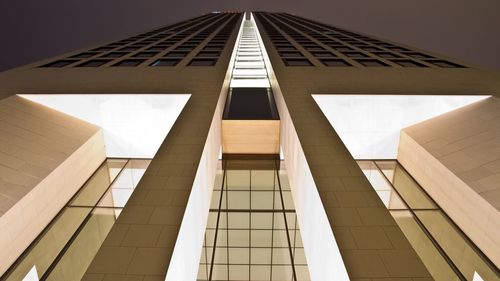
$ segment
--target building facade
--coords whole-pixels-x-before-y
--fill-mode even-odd
[[[121,40],[80,50],[0,73],[0,185],[0,280],[356,280],[499,280],[500,248],[500,74],[414,48],[284,13],[210,13]]]

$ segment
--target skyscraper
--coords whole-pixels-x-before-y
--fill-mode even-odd
[[[237,13],[211,13],[121,40],[77,51],[0,74],[1,171],[0,176],[0,272],[2,280],[429,280],[499,280],[500,255],[500,101],[500,75],[448,58],[293,15],[267,12]]]

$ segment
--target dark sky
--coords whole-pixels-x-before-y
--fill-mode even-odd
[[[370,34],[455,58],[484,67],[500,70],[500,0],[322,0],[255,0],[251,1],[233,0],[184,0],[180,1],[152,0],[46,0],[0,0],[0,71],[66,52],[99,43],[122,38],[153,28],[215,10],[260,10],[289,12],[355,31]]]

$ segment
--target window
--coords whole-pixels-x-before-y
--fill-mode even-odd
[[[279,52],[280,56],[285,57],[303,57],[303,55],[298,51],[282,51],[284,52]]]
[[[140,57],[149,58],[154,56],[159,53],[155,52],[140,52],[136,54],[135,53],[134,57]]]
[[[90,60],[81,64],[77,65],[79,67],[98,67],[103,65],[111,61],[112,60],[102,59],[97,59],[93,60]]]
[[[150,66],[174,66],[178,64],[181,60],[182,59],[160,59],[156,61]]]
[[[171,57],[182,58],[186,56],[191,52],[188,51],[174,51],[167,53],[166,57]]]
[[[216,58],[206,59],[200,59],[196,58],[190,61],[189,66],[215,66],[216,62],[217,64],[217,60]]]
[[[357,59],[356,62],[357,62],[364,66],[369,67],[384,67],[389,66],[381,61],[373,59]]]
[[[102,57],[109,58],[118,58],[124,56],[128,54],[127,52],[110,52],[112,53],[108,53],[102,56]]]
[[[312,66],[311,62],[309,60],[305,59],[295,59],[283,58],[285,65],[290,66]]]
[[[197,57],[218,57],[220,54],[220,52],[214,51],[200,51],[197,55]]]
[[[330,53],[332,52],[320,51],[316,51],[314,52],[310,52],[316,57],[334,57],[334,54]]]
[[[458,64],[443,60],[426,60],[426,62],[430,63],[437,66],[444,68],[462,68],[464,67]]]
[[[75,62],[77,62],[77,60],[61,60],[53,62],[40,66],[43,67],[49,67],[60,68],[71,64]]]
[[[359,52],[343,52],[344,55],[350,58],[362,58],[369,57],[366,54]]]
[[[426,66],[422,64],[412,60],[390,60],[393,62],[401,66],[406,67],[426,67]]]
[[[123,60],[113,65],[114,66],[122,66],[126,67],[137,66],[141,64],[141,63],[145,61],[144,59],[126,59],[128,60]]]
[[[321,59],[321,62],[325,65],[331,67],[340,67],[351,66],[350,64],[345,61],[341,59]]]
[[[94,56],[100,53],[96,52],[83,52],[85,53],[81,53],[76,55],[71,56],[70,58],[89,58]]]
[[[373,53],[373,54],[382,58],[400,58],[400,56],[393,53],[387,52],[375,52],[377,53]]]

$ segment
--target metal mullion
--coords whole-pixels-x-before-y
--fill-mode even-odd
[[[212,281],[213,271],[214,262],[216,249],[218,232],[220,219],[220,213],[224,191],[224,186],[226,179],[226,170],[225,165],[226,167],[226,163],[223,159],[223,178],[221,188],[221,193],[219,201],[219,205],[218,210],[216,224],[216,229],[214,237],[214,241],[213,246],[211,263],[210,270],[209,281]]]
[[[285,207],[284,204],[284,200],[281,187],[278,170],[279,164],[279,160],[275,160],[276,164],[275,170],[277,178],[280,196],[282,207],[284,220],[286,231],[287,240],[288,244],[288,248],[290,256],[292,269],[293,277],[292,281],[293,280],[297,280],[294,262],[293,253],[292,253],[290,237],[288,230],[288,225],[286,216],[286,212],[284,212]]]
[[[465,281],[467,280],[458,268],[447,254],[441,247],[415,213],[411,207],[401,195],[398,191],[383,172],[375,161],[372,162],[380,173],[383,175],[385,180],[391,185],[393,189],[403,202],[408,208],[408,210],[412,215],[415,221],[427,237],[452,269],[460,280]]]
[[[95,209],[98,208],[97,206],[104,196],[114,183],[119,177],[125,169],[130,160],[130,157],[116,176],[109,184],[108,188],[103,192],[97,201],[93,206],[85,207],[91,209],[85,218],[67,242],[50,265],[40,279],[41,281],[46,280],[62,258],[66,252],[79,235],[81,231],[85,226],[90,219]],[[66,204],[61,211],[68,207],[70,204]],[[97,172],[97,169],[91,177]],[[91,179],[89,178],[87,181]]]

